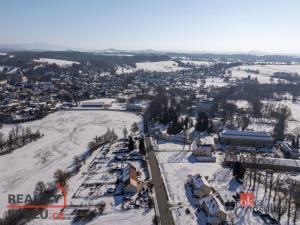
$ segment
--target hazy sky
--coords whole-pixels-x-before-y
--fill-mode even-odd
[[[0,0],[0,43],[21,43],[40,42],[85,49],[104,49],[109,48],[132,49],[179,50],[202,51],[251,51],[255,50],[280,53],[300,53],[300,0]]]

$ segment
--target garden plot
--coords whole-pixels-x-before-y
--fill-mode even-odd
[[[152,209],[148,208],[148,201],[151,195],[149,190],[145,189],[139,194],[122,193],[123,184],[120,180],[122,172],[123,164],[129,163],[127,161],[121,162],[115,159],[115,155],[124,144],[122,142],[118,142],[111,145],[106,145],[96,150],[87,162],[83,164],[78,174],[72,177],[69,182],[70,189],[67,196],[67,208],[63,210],[66,219],[64,221],[38,220],[34,220],[29,223],[31,225],[39,224],[43,225],[50,224],[74,224],[73,220],[77,210],[95,210],[99,204],[105,204],[105,209],[102,215],[98,216],[93,220],[86,224],[96,224],[109,222],[109,224],[114,224],[116,221],[119,224],[129,224],[129,222],[139,222],[146,219],[150,221],[145,221],[145,224],[151,224],[154,213]],[[142,165],[139,161],[134,162],[135,165]],[[141,167],[139,171],[143,171]]]

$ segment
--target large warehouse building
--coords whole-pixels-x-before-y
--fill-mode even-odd
[[[261,148],[266,147],[273,147],[274,143],[274,141],[272,137],[269,133],[265,132],[242,131],[241,131],[224,129],[220,134],[219,137],[219,143],[221,144],[237,146],[242,146],[257,147]]]

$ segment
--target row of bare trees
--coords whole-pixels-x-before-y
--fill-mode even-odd
[[[118,137],[114,130],[114,129],[107,128],[107,130],[105,134],[101,136],[96,136],[93,140],[89,142],[88,147],[88,149],[93,150],[94,150],[100,146],[102,144],[118,140]]]
[[[11,152],[16,149],[25,145],[41,137],[43,135],[37,130],[36,132],[32,132],[31,128],[27,127],[26,128],[21,126],[16,126],[11,129],[6,138],[4,134],[0,133],[0,154],[6,154]]]
[[[300,202],[300,183],[296,181],[291,179],[283,173],[275,173],[271,170],[262,171],[255,168],[248,168],[246,172],[244,180],[247,187],[248,187],[248,191],[252,191],[257,197],[262,195],[258,195],[259,190],[263,190],[263,196],[261,199],[257,199],[266,212],[274,216],[279,222],[285,213],[287,217],[287,224],[297,224],[297,211],[299,210]]]

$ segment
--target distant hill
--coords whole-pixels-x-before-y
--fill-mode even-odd
[[[63,51],[68,49],[67,47],[45,43],[33,42],[35,43],[17,44],[0,44],[0,50],[3,51],[50,51],[48,50],[54,51],[52,50],[59,51]]]

